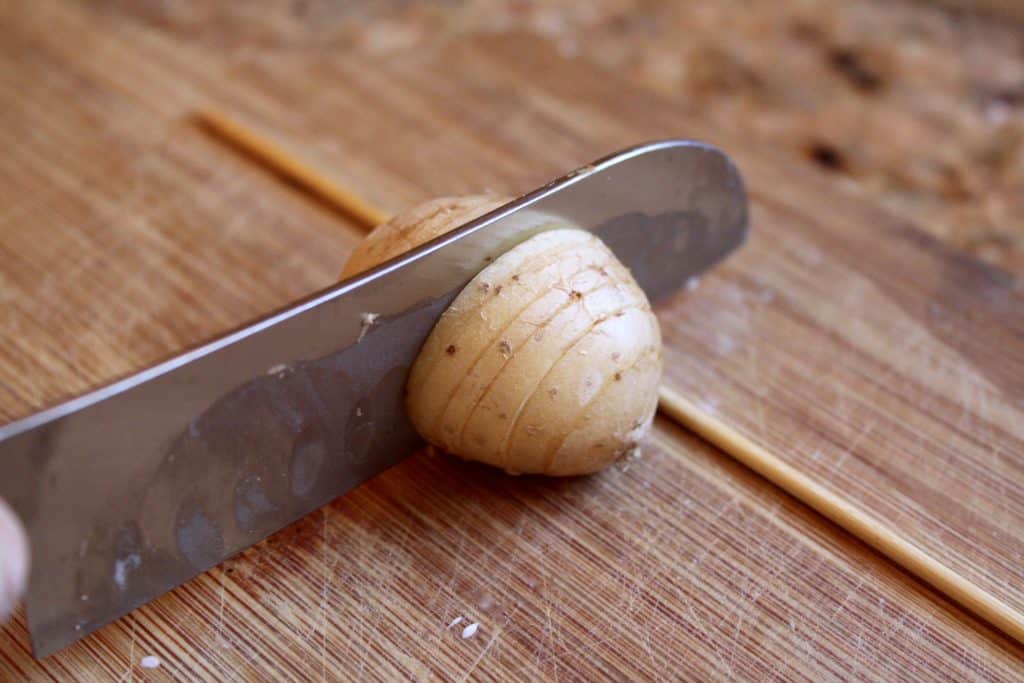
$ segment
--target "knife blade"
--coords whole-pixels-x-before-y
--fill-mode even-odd
[[[556,221],[569,222],[599,234],[655,303],[738,248],[747,232],[747,200],[739,173],[723,152],[700,142],[669,140],[637,146],[587,165],[408,253],[142,371],[0,428],[0,496],[13,506],[28,530],[33,553],[26,610],[35,656],[44,657],[230,557],[402,460],[422,444],[404,416],[402,394],[407,372],[435,321],[467,282],[498,255]]]

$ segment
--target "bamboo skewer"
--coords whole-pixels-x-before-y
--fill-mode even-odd
[[[300,186],[330,206],[368,228],[384,222],[389,217],[384,212],[333,181],[284,149],[270,142],[266,138],[216,110],[203,110],[198,115],[199,121],[210,131],[222,139],[229,142],[270,169]]]
[[[717,418],[704,412],[676,391],[662,384],[659,390],[659,408],[664,414],[827,518],[951,599],[1024,645],[1024,616],[1015,609],[922,550],[871,514],[857,507],[801,472]],[[199,120],[213,132],[369,229],[387,220],[387,214],[331,181],[326,175],[304,164],[292,154],[218,112],[208,110],[199,113]]]
[[[1024,615],[934,558],[873,516],[845,500],[716,418],[703,412],[672,388],[662,385],[659,389],[659,409],[668,416],[827,518],[973,613],[995,626],[1024,645]]]

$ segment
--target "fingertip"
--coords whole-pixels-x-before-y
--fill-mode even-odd
[[[0,623],[8,618],[20,600],[26,588],[29,566],[29,552],[27,536],[18,515],[0,498]]]

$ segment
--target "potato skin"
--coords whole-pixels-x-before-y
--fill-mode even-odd
[[[377,227],[353,250],[343,269],[341,277],[346,278],[364,271],[399,255],[503,205],[511,200],[507,198],[484,195],[471,195],[459,197],[442,197],[422,203],[399,214]]]
[[[533,236],[496,259],[465,287],[435,325],[412,368],[407,385],[406,408],[414,427],[431,443],[462,458],[484,462],[514,473],[577,475],[597,471],[635,448],[649,429],[657,404],[657,388],[663,371],[660,328],[645,296],[626,269],[600,240],[588,232],[566,225]],[[434,199],[378,227],[368,238],[374,244],[355,253],[344,272],[351,275],[407,250],[505,202],[487,197]]]

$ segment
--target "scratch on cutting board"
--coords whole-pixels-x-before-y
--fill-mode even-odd
[[[501,624],[494,630],[493,634],[487,644],[464,673],[460,679],[462,681],[468,680],[471,674],[476,670],[480,663],[488,653],[498,642],[504,631],[511,622],[519,607],[518,603],[504,618]]]
[[[502,634],[503,627],[499,627],[493,634],[487,644],[474,660],[460,679],[462,681],[467,681],[483,659],[497,642]]]
[[[847,460],[851,454],[855,453],[857,448],[864,439],[875,431],[877,424],[867,424],[859,430],[855,436],[843,450],[838,459],[831,465],[831,469],[835,471],[839,471]]]
[[[747,612],[740,612],[731,640],[731,645],[729,655],[728,664],[731,671],[735,666],[735,659],[740,640],[740,636]]]
[[[218,645],[223,648],[230,647],[223,635],[224,612],[226,592],[225,579],[225,570],[222,566],[219,573],[219,583],[220,587],[219,594],[219,602],[217,628],[217,636],[216,640]]]
[[[767,433],[767,425],[765,405],[766,401],[766,396],[769,392],[768,387],[770,381],[776,374],[776,365],[770,362],[766,368],[762,362],[762,357],[757,344],[746,344],[746,355],[755,377],[761,378],[755,391],[753,402],[757,416],[758,434],[763,435]]]
[[[837,606],[829,618],[829,622],[832,622],[842,611],[853,597],[859,593],[859,591],[865,582],[869,574],[862,574],[859,578],[853,588],[847,591],[842,601]]]
[[[332,563],[328,567],[327,563],[323,563],[323,572],[322,581],[323,585],[320,608],[321,634],[320,652],[321,656],[321,680],[327,680],[327,670],[326,657],[328,630],[333,621],[326,618],[330,607],[331,591],[336,568],[341,558],[336,555]],[[328,535],[329,508],[325,507],[322,511],[321,544],[321,554],[325,554],[329,548]]]
[[[645,560],[661,553],[667,552],[681,556],[686,552],[674,543],[673,528],[662,523],[652,525],[645,525],[642,545],[637,555],[641,559],[636,563],[637,569],[624,577],[631,585],[629,590],[623,592],[626,609],[621,612],[620,628],[626,632],[639,615],[639,610],[646,606],[647,600],[654,599],[654,604],[648,611],[648,618],[662,619],[662,626],[671,628],[672,622],[664,616],[667,612],[663,598],[658,591],[648,592],[648,588],[666,577],[671,567],[667,565],[657,566]],[[641,633],[642,643],[653,665],[655,659],[651,642],[652,637],[656,635],[660,627],[644,628]]]
[[[695,569],[699,568],[706,558],[710,556],[720,542],[721,538],[716,536],[709,545],[704,548],[699,555],[695,556],[691,562],[691,567]]]
[[[137,616],[133,614],[131,616],[131,625],[129,651],[127,660],[126,669],[118,679],[119,683],[126,681],[131,682],[133,678],[134,656],[134,651],[136,638]]]
[[[552,652],[538,659],[537,664],[550,662],[555,663],[566,657],[575,656],[581,656],[592,651],[597,648],[622,636],[617,632],[611,632],[611,629],[604,629],[598,636],[583,642],[577,647],[573,648],[563,648],[560,652],[556,653]],[[517,674],[528,668],[525,665],[516,670]]]
[[[326,651],[328,622],[327,617],[330,595],[330,588],[333,571],[336,565],[332,564],[329,568],[325,563],[322,579],[323,586],[320,606],[321,616],[321,680],[326,681]],[[328,546],[327,535],[329,509],[325,506],[322,510],[321,545],[321,552],[325,552]]]
[[[734,670],[732,666],[722,655],[718,640],[712,636],[704,619],[699,617],[693,609],[691,601],[687,600],[685,603],[692,621],[704,637],[704,642],[710,645],[713,653],[716,658],[722,666],[727,677],[732,678]]]
[[[453,555],[452,569],[451,574],[447,582],[438,586],[428,604],[433,604],[441,595],[445,591],[451,592],[456,584],[465,547],[466,539],[465,535],[460,535],[457,549]],[[445,607],[451,607],[451,601],[449,600]]]
[[[651,643],[651,637],[665,628],[666,622],[663,616],[660,626],[656,623],[653,627],[646,624],[640,631],[640,635],[641,643],[650,662],[656,666],[656,661]],[[651,615],[656,619],[658,618],[665,606],[664,601],[659,597],[655,597],[655,608],[651,611]]]
[[[547,643],[547,649],[550,654],[554,649],[554,643],[556,631],[552,617],[552,606],[550,600],[544,600],[544,606],[546,623],[544,633]],[[540,665],[543,660],[539,646],[536,651],[536,657],[534,661],[535,668],[540,669]],[[554,667],[557,678],[557,662]],[[546,586],[543,594],[547,594]]]
[[[370,648],[359,648],[360,654],[358,668],[352,680],[361,681],[364,679]],[[361,618],[356,620],[359,630],[361,642],[370,642],[367,633],[369,626],[367,620]],[[360,610],[364,609],[360,604]]]
[[[765,578],[759,581],[752,581],[753,585],[750,589],[742,591],[736,604],[736,610],[739,615],[734,631],[730,651],[729,661],[730,667],[734,666],[736,653],[739,648],[740,637],[747,614],[745,607],[749,605],[753,607],[764,593],[774,586],[785,569],[791,565],[791,561],[794,557],[794,552],[800,552],[801,548],[795,544],[783,552],[779,561],[773,563],[773,567]]]

